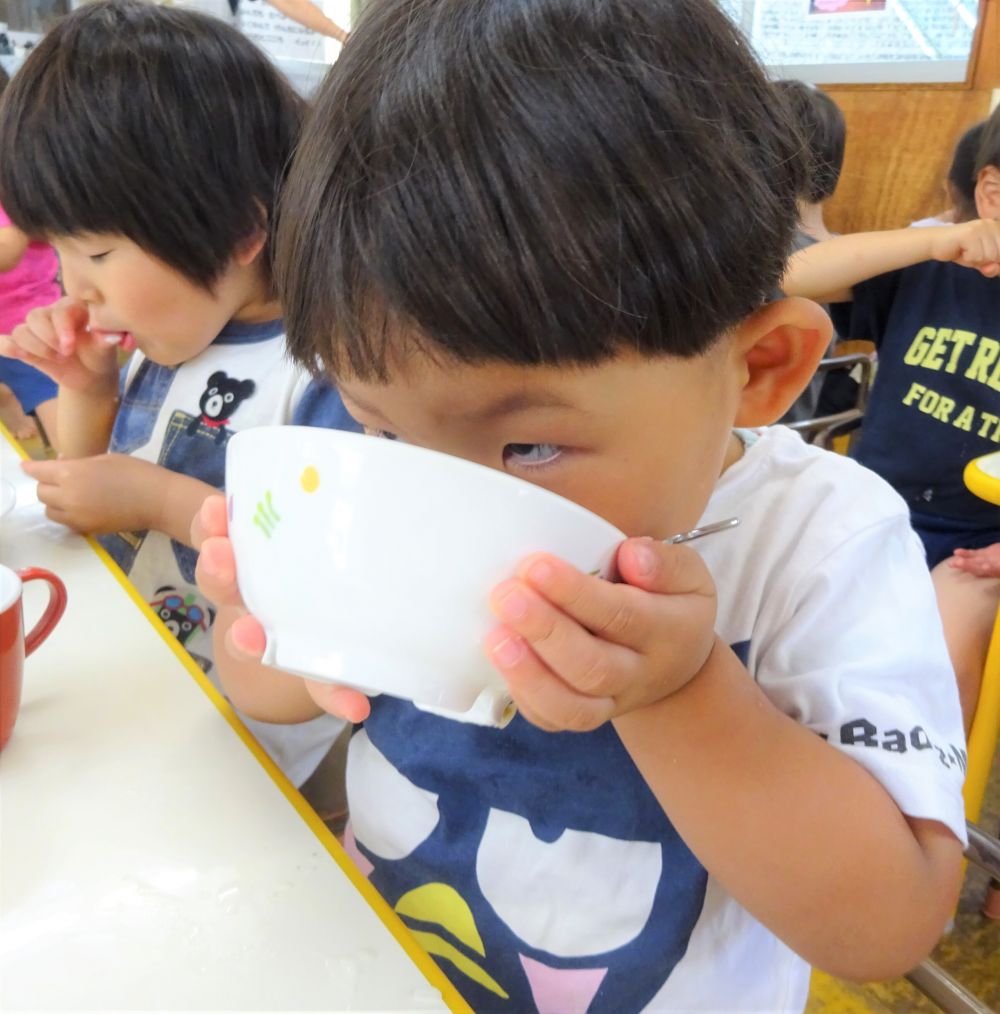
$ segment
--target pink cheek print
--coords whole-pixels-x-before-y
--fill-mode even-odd
[[[374,869],[373,865],[360,851],[357,846],[351,823],[349,821],[344,831],[342,845],[348,856],[366,878],[370,876]]]
[[[551,967],[524,955],[518,955],[528,979],[534,1000],[539,1014],[585,1014],[593,1000],[607,972],[608,968],[578,969],[561,969]]]

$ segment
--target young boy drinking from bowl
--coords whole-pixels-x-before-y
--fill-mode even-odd
[[[97,536],[167,626],[206,671],[211,668],[213,611],[194,587],[195,552],[190,545],[191,521],[205,497],[223,486],[226,445],[232,433],[247,427],[291,422],[353,428],[334,389],[316,383],[287,357],[281,306],[273,291],[269,232],[275,193],[299,132],[303,105],[263,54],[236,30],[208,16],[126,0],[87,5],[58,22],[31,54],[5,94],[0,113],[0,150],[13,153],[0,162],[0,202],[19,229],[50,241],[59,254],[66,299],[29,313],[25,322],[0,341],[0,352],[37,368],[56,381],[61,460],[25,464],[52,519]],[[344,725],[327,716],[295,727],[250,726],[296,785],[307,780]],[[138,347],[119,383],[118,354],[121,345]]]
[[[804,181],[800,143],[742,37],[710,0],[480,0],[374,0],[322,89],[293,164],[278,219],[277,260],[293,355],[336,379],[350,412],[368,428],[511,473],[581,503],[630,535],[617,552],[621,583],[602,582],[545,553],[510,563],[515,575],[488,593],[498,624],[484,645],[520,709],[504,730],[453,722],[402,701],[294,679],[259,664],[264,632],[241,607],[222,498],[208,500],[196,521],[201,587],[223,607],[216,628],[222,681],[240,706],[269,721],[297,721],[328,710],[365,723],[352,739],[347,781],[353,824],[346,840],[359,864],[477,1011],[801,1010],[811,963],[862,980],[894,975],[917,963],[935,942],[956,902],[964,828],[961,793],[965,757],[957,697],[928,576],[903,503],[884,482],[851,461],[811,448],[774,422],[804,388],[830,336],[829,318],[805,299],[770,300],[782,274]],[[740,527],[684,548],[659,540],[736,514]],[[463,565],[441,546],[441,567]]]

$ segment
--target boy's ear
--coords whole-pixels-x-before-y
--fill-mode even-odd
[[[1000,168],[993,165],[986,165],[978,174],[975,192],[976,206],[979,217],[983,219],[1000,220]]]
[[[782,417],[809,383],[831,340],[832,324],[827,314],[818,304],[800,297],[789,297],[766,305],[746,320],[736,329],[733,350],[744,378],[735,425],[739,427],[754,427],[772,424]]]
[[[253,263],[260,254],[267,242],[267,230],[258,227],[249,237],[238,244],[234,256],[235,262],[241,267],[246,267]]]

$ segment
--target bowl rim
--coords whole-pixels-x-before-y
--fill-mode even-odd
[[[439,467],[465,472],[521,496],[529,495],[606,527],[609,535],[613,532],[624,541],[627,537],[616,525],[596,513],[568,498],[527,480],[463,458],[396,440],[391,440],[364,433],[320,427],[286,425],[255,427],[235,433],[227,444],[227,488],[229,484],[229,448],[251,443],[254,438],[263,440],[287,433],[290,446],[302,449],[302,440],[296,440],[295,435],[308,436],[312,439],[348,445],[367,440],[365,453],[381,455],[385,458],[421,457]]]

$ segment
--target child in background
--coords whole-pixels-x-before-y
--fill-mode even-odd
[[[977,158],[986,124],[985,120],[968,129],[957,143],[944,186],[950,206],[937,215],[910,223],[912,228],[965,222],[978,217],[975,199]]]
[[[824,221],[824,205],[835,193],[843,165],[846,143],[846,123],[842,112],[832,99],[814,86],[798,80],[778,80],[774,87],[787,104],[806,147],[808,174],[806,189],[798,200],[799,226],[792,246],[796,251],[833,236]],[[828,380],[840,390],[837,404],[830,403],[822,414],[830,414],[850,407],[856,401],[857,385],[848,377],[817,374],[781,421],[787,423],[814,418],[817,414],[822,391]],[[836,339],[835,334],[827,353],[831,351]]]
[[[873,340],[879,351],[879,370],[871,394],[861,438],[853,452],[859,461],[887,479],[907,501],[914,527],[923,542],[936,590],[961,694],[966,727],[974,715],[990,634],[1000,601],[1000,580],[974,574],[956,549],[979,551],[1000,541],[1000,517],[996,508],[967,491],[962,477],[965,463],[1000,447],[1000,344],[997,339],[1000,301],[1000,112],[995,110],[983,132],[976,164],[975,204],[979,219],[953,225],[851,235],[813,246],[793,256],[784,284],[786,292],[837,303],[833,318],[842,335]]]
[[[129,0],[110,0],[82,7],[58,22],[32,52],[7,91],[0,116],[0,151],[18,153],[0,165],[0,200],[25,233],[45,236],[60,253],[66,299],[34,312],[0,344],[0,351],[42,370],[57,383],[61,461],[25,463],[51,518],[83,532],[95,533],[156,613],[205,670],[211,670],[213,609],[196,593],[190,522],[207,494],[223,488],[227,440],[242,428],[291,422],[352,427],[334,390],[315,383],[287,358],[281,306],[273,291],[269,232],[275,193],[298,135],[303,106],[264,55],[238,31],[213,18]],[[328,716],[293,727],[251,724],[251,728],[296,786],[306,781],[329,750],[344,724]],[[117,351],[122,344],[137,347],[119,386]]]
[[[49,245],[32,240],[13,225],[0,205],[0,334],[9,334],[34,307],[47,305],[58,299],[61,294],[56,278],[58,273],[58,259]],[[37,437],[38,429],[30,414],[37,416],[50,443],[55,444],[55,384],[42,373],[13,359],[0,356],[0,418],[19,440]],[[0,98],[10,81],[6,71],[0,66]]]
[[[295,679],[259,664],[263,631],[240,607],[223,497],[212,497],[199,513],[200,581],[222,606],[215,630],[238,653],[218,652],[222,682],[243,707],[272,720],[298,720],[330,709],[365,724],[351,739],[348,785],[352,824],[346,840],[361,867],[477,1011],[802,1010],[811,961],[842,977],[879,978],[913,967],[936,941],[954,906],[961,871],[963,744],[959,705],[929,578],[903,502],[882,480],[847,459],[810,447],[783,427],[771,427],[805,386],[831,334],[827,315],[805,299],[769,300],[781,280],[806,178],[794,129],[745,40],[711,0],[479,0],[374,0],[323,85],[283,192],[275,249],[293,356],[336,377],[348,410],[368,428],[513,474],[579,502],[628,534],[617,555],[620,584],[592,578],[541,552],[491,593],[499,624],[484,645],[520,708],[505,730],[456,723],[398,700]],[[687,547],[661,544],[667,536],[738,514],[740,527]]]

